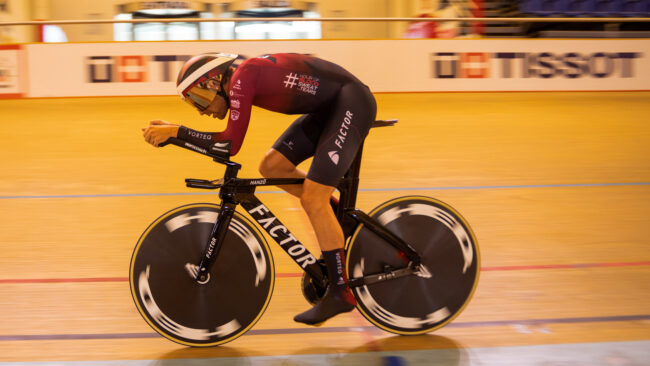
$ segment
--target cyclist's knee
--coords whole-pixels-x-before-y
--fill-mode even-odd
[[[273,176],[273,166],[266,160],[268,159],[263,159],[260,163],[258,167],[258,170],[261,175],[265,178],[269,178]]]
[[[309,216],[311,213],[317,213],[323,210],[331,210],[330,205],[330,198],[334,189],[333,187],[322,185],[309,180],[306,180],[304,185],[302,194],[300,198],[301,204]]]
[[[303,193],[300,198],[301,205],[308,215],[315,213],[321,212],[329,207],[329,197],[324,197],[326,198],[310,195]]]
[[[278,177],[282,177],[287,174],[292,172],[297,168],[290,161],[281,154],[274,150],[270,150],[265,156],[262,160],[259,165],[258,170],[261,175],[266,178]]]

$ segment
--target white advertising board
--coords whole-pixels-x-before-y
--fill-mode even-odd
[[[234,41],[194,42],[141,42],[62,44],[32,44],[24,46],[28,52],[30,86],[28,97],[142,95],[170,95],[175,93],[175,77],[184,60],[195,54],[216,51],[241,54],[249,57],[280,52],[308,53],[334,62],[346,68],[371,87],[372,92],[496,91],[572,91],[605,90],[650,90],[650,40],[550,40],[523,39],[519,40],[402,40]]]

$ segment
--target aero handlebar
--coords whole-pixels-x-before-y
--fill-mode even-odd
[[[211,157],[216,162],[224,164],[230,163],[230,157],[231,141],[218,141],[214,143],[208,148],[201,147],[191,143],[172,137],[158,146],[162,147],[170,144]]]

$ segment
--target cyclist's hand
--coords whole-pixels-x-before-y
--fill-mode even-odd
[[[153,120],[149,122],[149,127],[142,128],[143,134],[145,141],[157,147],[162,143],[166,141],[172,137],[177,137],[179,125],[174,124],[161,120]]]

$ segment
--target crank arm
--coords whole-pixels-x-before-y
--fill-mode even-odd
[[[348,284],[350,288],[354,288],[386,281],[417,274],[419,269],[415,268],[407,267],[406,268],[398,269],[387,272],[367,275],[363,277],[349,279]]]

